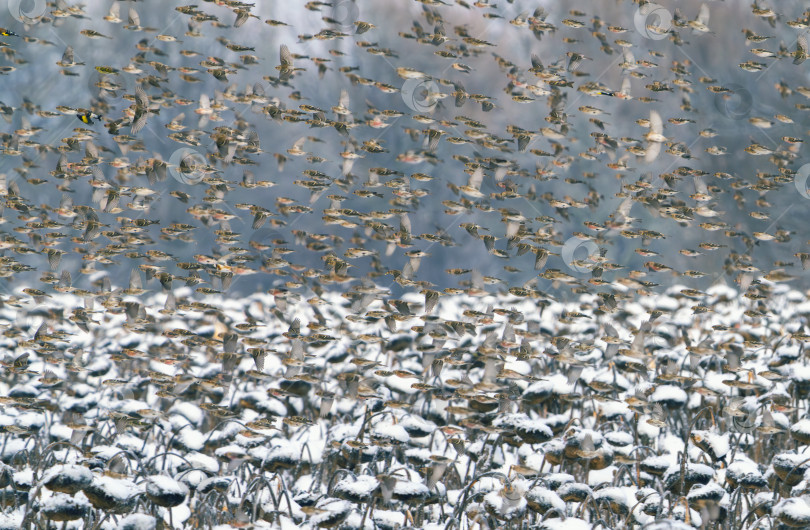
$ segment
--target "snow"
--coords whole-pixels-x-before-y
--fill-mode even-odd
[[[15,511],[0,514],[0,529],[5,530],[15,530],[22,527],[23,520],[24,516],[22,508]]]
[[[92,473],[87,467],[76,465],[57,465],[48,469],[43,475],[39,484],[46,484],[58,476],[61,482],[68,481],[79,484],[90,483],[93,477]]]
[[[223,457],[228,456],[237,458],[246,456],[246,452],[245,449],[237,445],[225,445],[225,446],[217,448],[214,453],[219,457]]]
[[[410,436],[401,424],[396,424],[390,421],[378,421],[373,428],[373,435],[379,438],[386,439],[403,444],[407,444],[410,440]]]
[[[15,420],[15,424],[19,427],[28,430],[32,430],[39,429],[45,426],[46,420],[43,413],[29,412],[19,415]]]
[[[431,421],[426,420],[416,415],[406,415],[400,419],[400,424],[407,430],[417,430],[429,433],[428,436],[434,432],[437,428],[436,424]]]
[[[167,528],[172,521],[174,524],[174,528],[186,528],[185,522],[188,520],[191,515],[191,511],[187,503],[186,503],[173,507],[164,511],[163,520]]]
[[[600,365],[602,350],[585,341],[575,356],[591,359],[592,365],[585,367],[579,377],[580,381],[615,383],[619,390],[616,395],[605,395],[606,400],[587,397],[581,406],[572,407],[560,396],[583,391],[581,382],[575,387],[569,383],[564,370],[546,375],[541,381],[492,379],[498,384],[503,383],[503,388],[496,390],[487,387],[487,397],[497,397],[498,392],[515,392],[519,395],[549,394],[543,403],[520,403],[515,399],[509,402],[512,412],[470,416],[450,414],[444,407],[448,404],[463,405],[460,395],[465,391],[474,392],[474,387],[462,386],[458,395],[436,391],[436,396],[420,391],[409,409],[386,406],[386,400],[404,398],[369,374],[364,383],[369,385],[367,399],[355,400],[340,396],[344,391],[340,384],[326,379],[312,385],[336,394],[336,402],[329,417],[322,420],[311,413],[318,400],[312,397],[284,396],[277,398],[271,393],[276,387],[257,377],[258,383],[245,376],[241,364],[227,394],[221,395],[221,388],[206,389],[205,401],[187,402],[176,398],[167,413],[167,402],[147,392],[142,401],[111,398],[99,405],[93,403],[100,398],[96,388],[103,379],[124,377],[115,364],[111,365],[108,373],[102,376],[81,375],[82,380],[93,384],[76,384],[71,395],[64,395],[59,405],[75,407],[84,420],[101,424],[96,438],[89,432],[82,443],[95,443],[87,455],[63,444],[53,447],[54,465],[47,469],[40,468],[35,482],[33,469],[21,462],[21,458],[6,458],[18,487],[25,488],[42,485],[59,476],[70,477],[74,480],[92,480],[94,484],[119,499],[131,499],[145,490],[180,493],[185,501],[170,511],[162,508],[155,512],[159,519],[168,521],[170,513],[176,527],[190,524],[188,517],[200,509],[201,491],[189,492],[191,488],[223,484],[229,490],[223,495],[230,502],[241,502],[250,481],[249,471],[257,469],[259,462],[289,460],[294,465],[277,473],[264,471],[271,485],[261,484],[256,491],[257,505],[266,510],[274,509],[269,492],[276,494],[286,487],[293,500],[293,519],[275,513],[275,527],[310,527],[329,516],[309,515],[306,503],[317,502],[315,508],[349,514],[345,526],[359,525],[363,514],[363,507],[329,498],[328,494],[339,496],[344,492],[358,496],[371,496],[380,484],[374,473],[393,473],[396,478],[394,499],[390,505],[376,505],[364,523],[367,529],[409,524],[405,516],[406,501],[396,498],[418,498],[430,496],[437,502],[420,508],[425,528],[438,526],[435,522],[424,522],[452,512],[458,505],[463,486],[486,469],[507,475],[512,484],[530,488],[523,499],[507,502],[503,494],[504,480],[501,476],[490,476],[479,480],[469,493],[479,492],[475,509],[487,508],[507,518],[524,510],[526,501],[539,500],[569,515],[564,521],[550,518],[543,522],[544,527],[571,529],[582,523],[574,514],[587,518],[591,508],[586,504],[580,514],[578,505],[564,502],[561,498],[574,491],[592,492],[594,497],[627,507],[634,506],[647,489],[637,490],[626,475],[620,483],[616,478],[620,469],[619,454],[629,454],[637,444],[632,428],[637,427],[639,445],[647,446],[634,452],[643,462],[643,467],[654,465],[665,471],[663,480],[676,478],[680,471],[684,442],[677,429],[683,421],[683,410],[667,411],[667,426],[660,429],[646,424],[647,414],[637,419],[624,400],[632,395],[647,396],[650,403],[671,401],[696,406],[724,407],[730,397],[741,392],[721,382],[737,376],[718,372],[708,364],[710,355],[705,356],[701,365],[692,376],[700,376],[696,387],[716,390],[722,397],[684,391],[681,385],[660,383],[651,377],[646,381],[639,375]],[[730,506],[730,483],[752,478],[764,481],[763,471],[773,477],[775,467],[779,470],[801,463],[810,453],[805,446],[790,443],[787,447],[796,448],[796,452],[782,453],[771,459],[755,462],[749,458],[757,453],[746,446],[744,437],[734,453],[734,460],[724,469],[724,464],[711,461],[703,450],[720,459],[731,460],[733,443],[739,436],[723,431],[727,424],[721,414],[716,415],[717,426],[709,427],[708,417],[698,424],[705,430],[693,429],[694,440],[688,444],[686,456],[690,473],[698,473],[710,482],[704,485],[698,484],[685,494],[691,503],[707,497],[719,498],[721,506]],[[370,340],[366,343],[346,341],[345,347],[351,346],[358,357],[388,361],[387,355],[397,363],[387,368],[414,371],[420,370],[423,343],[417,333],[401,325],[397,335],[414,340],[400,358],[388,353],[383,346]],[[457,337],[451,333],[437,353],[437,357],[464,347],[470,349],[457,359],[468,364],[460,367],[446,361],[438,387],[442,387],[449,378],[460,380],[467,376],[473,384],[479,383],[483,373],[473,353],[485,337],[471,336]],[[560,454],[572,437],[581,442],[587,432],[592,438],[595,446],[605,451],[616,451],[617,461],[601,470],[589,470],[587,476],[583,467],[567,458],[562,466],[544,460],[545,455]],[[33,427],[54,440],[69,440],[73,430],[59,421],[57,413],[28,411],[9,404],[0,415],[0,425]],[[561,329],[553,325],[559,314],[549,316],[547,307],[541,317],[533,316],[538,309],[527,300],[505,306],[524,312],[524,319],[535,319],[530,327],[539,326],[529,334],[529,325],[513,324],[519,340],[524,332],[535,351],[542,352],[550,336]],[[106,410],[111,408],[136,412],[147,407],[154,411],[161,407],[164,412],[150,432],[131,426],[118,433],[106,415]],[[790,490],[795,499],[779,499],[773,515],[788,517],[805,516],[808,508],[803,497],[810,473],[806,465],[796,472],[804,480]],[[532,430],[552,439],[542,444],[513,446],[503,445],[490,454],[500,434],[499,429],[509,431]],[[751,410],[767,399],[776,402],[793,395],[792,381],[768,382],[768,392],[745,398],[742,407]],[[286,326],[277,323],[255,334],[240,334],[241,339],[263,336],[268,346],[287,352],[288,341],[279,334],[287,331]],[[778,369],[788,375],[796,373],[800,382],[804,369],[797,345],[781,345],[776,353],[786,353],[777,360],[794,359]],[[644,307],[630,303],[625,327],[618,324],[617,335],[632,341],[632,328],[647,318]],[[197,351],[191,353],[187,370],[195,378],[204,373],[216,373],[220,368],[206,358],[205,352]],[[689,373],[686,346],[682,343],[669,345],[656,353],[657,358],[671,358],[683,364],[685,373]],[[533,375],[542,366],[533,358],[518,360],[502,351],[507,366],[512,370]],[[642,513],[637,507],[630,522],[648,528],[680,527],[684,524],[676,521],[654,521],[654,517]],[[218,403],[222,406],[230,406],[237,419],[217,424],[200,403]],[[131,514],[119,521],[118,527],[138,530],[156,525],[156,521],[143,514]],[[789,426],[794,433],[810,432],[810,420],[802,419],[790,426],[788,422],[793,415],[774,411],[772,415],[777,425]],[[12,433],[8,434],[3,451],[8,457],[26,447],[29,451],[35,446],[29,437],[28,444]],[[332,366],[320,357],[327,349],[315,351],[311,360],[314,373],[320,374],[320,370],[331,370],[336,373],[357,367]],[[577,322],[564,330],[571,336],[586,332],[590,336],[601,333],[599,324]],[[664,504],[665,512],[681,518],[685,516],[684,509],[666,498],[662,501],[656,493],[645,502]],[[692,312],[680,310],[669,322],[661,325],[676,338],[681,335],[672,322],[692,322]],[[105,342],[104,347],[114,351],[123,340],[131,341],[131,347],[146,349],[136,334],[126,331],[118,340]],[[444,477],[429,490],[425,482],[436,462],[448,465]],[[759,358],[744,361],[746,367],[761,372],[769,367],[771,350]],[[750,335],[765,338],[782,329],[776,321],[760,325]],[[289,425],[266,411],[275,411],[280,416],[298,415],[307,417],[311,425]],[[332,470],[349,466],[358,476],[341,475],[331,492],[327,492]],[[43,489],[39,494],[44,507],[58,504],[65,496]],[[244,429],[250,422],[270,417],[278,429]],[[42,393],[42,388],[32,384],[20,384],[14,390],[22,395]],[[505,318],[496,312],[491,327],[496,338],[500,339]],[[716,340],[741,341],[743,335],[733,330],[712,336]],[[390,337],[381,323],[350,322],[358,328],[379,326],[386,341]],[[138,485],[129,479],[112,478],[114,473],[128,473],[133,479],[139,471],[142,482]],[[446,438],[457,438],[464,442],[465,452],[459,454]],[[694,346],[701,340],[700,330],[693,326],[687,329]],[[702,324],[721,322],[727,316],[710,314]],[[21,524],[20,513],[9,508],[6,518]],[[365,458],[373,455],[374,461],[355,463],[352,458],[361,452]],[[244,315],[230,308],[226,314],[235,320],[244,321]],[[442,310],[458,319],[461,306],[454,309],[443,306]],[[368,445],[362,452],[350,447],[354,439]],[[556,304],[557,309],[581,310],[577,304]],[[679,307],[680,301],[665,297],[660,304]],[[643,481],[653,484],[660,480],[642,471]],[[170,439],[175,441],[168,450],[174,454],[148,459],[165,451]],[[689,514],[693,522],[700,521],[701,514],[696,509]],[[766,490],[757,500],[773,499],[773,493]],[[272,527],[265,521],[255,521],[256,528]],[[366,410],[377,415],[364,424]],[[110,518],[101,529],[116,527]],[[392,441],[402,447],[385,447],[385,441]],[[328,473],[317,466],[329,461]],[[205,327],[209,332],[218,328],[209,322]],[[166,373],[184,373],[175,366]],[[456,482],[456,472],[464,482],[460,487]],[[0,390],[8,390],[8,384],[0,382]],[[35,366],[44,367],[48,365],[37,359]],[[540,319],[550,328],[540,330]],[[408,386],[418,379],[404,378]],[[143,509],[133,503],[127,510]],[[794,332],[801,332],[802,325],[794,325]],[[245,458],[238,473],[233,469]],[[522,474],[530,477],[525,482],[518,479]],[[302,319],[302,325],[318,321]],[[145,461],[151,462],[149,470],[143,468]],[[655,301],[646,299],[645,304],[656,305]],[[630,465],[631,473],[635,479],[635,467]],[[331,310],[339,312],[344,309],[337,306]],[[441,304],[449,303],[449,296],[444,299]],[[281,506],[286,513],[286,499]],[[252,366],[250,358],[244,364]],[[167,475],[152,475],[163,471]],[[425,324],[417,318],[414,323]],[[361,424],[365,429],[360,437]],[[116,461],[108,461],[117,454]],[[67,527],[78,528],[79,523]],[[206,330],[196,327],[198,333]],[[131,521],[132,527],[123,526]],[[448,483],[453,490],[447,491]]]
[[[176,438],[177,443],[188,450],[195,451],[199,451],[204,447],[205,437],[201,432],[195,429],[187,427],[179,431]]]
[[[345,492],[355,497],[369,497],[374,490],[378,487],[379,481],[374,477],[367,475],[360,475],[355,478],[349,477],[341,479],[334,487],[334,492]]]
[[[327,504],[320,505],[319,508],[326,510],[326,513],[320,514],[316,514],[310,517],[309,522],[313,525],[317,525],[324,521],[329,520],[332,516],[332,514],[340,513],[348,514],[352,509],[352,504],[347,501],[337,500],[329,500]]]
[[[397,511],[376,509],[374,512],[372,520],[379,526],[387,528],[397,528],[405,526],[406,520],[404,513]]]
[[[612,487],[607,487],[594,491],[594,497],[597,501],[606,500],[622,506],[628,510],[638,502],[635,496],[636,488],[627,486],[616,486]]]
[[[803,498],[790,498],[782,500],[773,507],[773,515],[778,518],[786,517],[793,521],[803,524],[810,524],[810,506]]]
[[[593,527],[591,524],[582,519],[571,517],[567,517],[563,520],[554,518],[543,521],[541,528],[545,530],[589,530]]]
[[[185,457],[196,469],[200,469],[211,474],[215,474],[219,472],[220,465],[218,460],[208,455],[195,451],[193,451],[186,454]]]
[[[157,520],[153,517],[149,515],[140,513],[134,513],[122,518],[118,524],[117,530],[157,530]]]
[[[803,473],[804,469],[810,468],[810,462],[805,462],[809,457],[807,455],[792,453],[781,453],[774,456],[772,460],[772,466],[783,468],[788,470],[796,467],[796,472]]]
[[[183,495],[187,495],[189,491],[186,486],[170,477],[163,475],[152,475],[147,478],[146,485],[147,491],[155,495],[165,495],[170,494]]]
[[[699,463],[690,462],[685,465],[687,477],[694,476],[714,478],[715,472],[713,468],[707,465]],[[664,483],[676,476],[680,476],[681,468],[681,463],[677,463],[670,466],[665,472],[663,476]]]
[[[399,495],[411,497],[425,497],[429,495],[429,490],[423,483],[406,480],[400,480],[398,479],[394,487],[394,495]]]
[[[31,488],[34,484],[34,471],[30,468],[26,468],[13,474],[12,479],[14,483],[18,488],[27,489]]]
[[[138,494],[142,491],[141,487],[137,485],[132,481],[127,479],[120,479],[105,475],[100,475],[93,478],[93,484],[110,496],[118,500],[117,502],[122,503]]]
[[[694,530],[695,527],[677,519],[664,519],[666,520],[654,521],[644,526],[645,529],[654,530]],[[694,513],[694,511],[690,509],[690,513]],[[696,521],[692,520],[693,524]]]
[[[738,455],[732,463],[727,467],[727,474],[735,476],[739,480],[747,476],[752,476],[761,477],[762,475],[757,464],[743,455]]]
[[[622,431],[613,431],[604,434],[605,439],[612,445],[617,446],[624,446],[632,444],[634,441],[632,434]]]
[[[691,501],[709,498],[715,498],[722,499],[727,493],[720,485],[714,482],[710,482],[704,485],[696,485],[687,493],[687,499]]]
[[[599,470],[590,470],[588,474],[588,485],[594,488],[608,483],[612,484],[617,470],[616,466],[611,465]]]
[[[660,402],[681,403],[686,403],[687,399],[687,393],[680,387],[672,385],[662,385],[656,387],[652,395],[650,396],[649,401],[656,403]]]
[[[537,486],[529,490],[526,495],[527,499],[542,506],[547,506],[553,509],[557,510],[561,513],[565,513],[566,505],[557,493],[546,488]]]
[[[92,507],[91,506],[86,496],[81,491],[79,493],[73,496],[63,493],[56,493],[46,499],[42,504],[42,508],[46,513],[73,509],[88,510]]]
[[[493,490],[484,497],[484,503],[491,509],[495,511],[499,517],[508,520],[512,519],[521,515],[525,512],[527,504],[526,499],[521,496],[515,502],[504,497],[501,492],[497,490]]]
[[[708,445],[713,453],[713,456],[718,459],[724,458],[730,451],[729,433],[719,434],[715,432],[697,430],[693,430],[692,433],[694,439],[699,441],[704,440]]]
[[[561,498],[565,497],[568,493],[577,493],[584,492],[585,495],[593,495],[593,490],[589,486],[584,484],[572,482],[567,483],[563,484],[557,488],[556,492]]]
[[[543,476],[543,481],[552,489],[557,489],[560,485],[573,482],[575,481],[573,475],[566,473],[548,473],[544,478]]]
[[[629,416],[631,412],[629,406],[624,401],[607,401],[598,403],[600,414],[608,418],[621,417],[625,417]]]

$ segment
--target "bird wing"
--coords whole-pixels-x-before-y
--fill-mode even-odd
[[[293,68],[293,60],[292,55],[288,47],[284,43],[280,47],[280,58],[281,66],[285,68]]]
[[[306,135],[303,137],[299,138],[293,145],[294,148],[298,150],[302,149],[303,146],[307,139]]]
[[[137,85],[135,89],[136,103],[139,106],[147,109],[149,105],[148,97],[145,91],[141,85]]]
[[[630,212],[633,205],[633,199],[630,197],[626,197],[620,204],[616,211],[616,218],[620,217],[623,221],[629,218]]]
[[[87,141],[85,145],[86,149],[85,148],[85,153],[88,158],[98,158],[99,154],[98,147],[91,141]]]
[[[693,177],[696,193],[705,195],[709,195],[709,191],[707,186],[700,175],[695,175]]]
[[[468,182],[468,186],[477,190],[480,189],[484,175],[483,168],[479,166],[473,172],[470,176]]]
[[[636,61],[633,53],[627,48],[623,48],[623,56],[624,62],[629,63],[627,64],[635,65]]]
[[[697,22],[707,27],[709,22],[710,13],[708,5],[705,2],[701,7],[697,18]]]
[[[236,11],[237,17],[234,23],[234,28],[239,28],[250,18],[249,11],[240,9]]]
[[[808,32],[806,31],[801,33],[797,39],[797,47],[796,56],[794,59],[793,64],[801,64],[805,59],[808,53]]]
[[[130,7],[128,12],[129,24],[133,26],[140,26],[140,20],[139,15],[135,9],[134,7]]]
[[[146,111],[142,111],[138,110],[133,118],[133,122],[130,129],[132,134],[136,134],[143,129],[147,122],[148,114]]]
[[[129,287],[132,289],[142,289],[143,286],[142,281],[140,274],[136,268],[131,269]]]
[[[246,184],[250,185],[254,185],[256,181],[255,176],[253,172],[249,170],[245,170],[243,174],[243,182]]]
[[[404,212],[400,214],[400,231],[403,231],[407,233],[411,233],[412,227],[411,221],[407,213]]]
[[[73,64],[74,62],[74,50],[72,46],[67,46],[64,53],[63,54],[61,62],[65,64]]]
[[[628,96],[630,95],[631,87],[630,77],[624,77],[623,81],[621,86],[620,93]]]
[[[60,204],[59,208],[62,209],[72,209],[73,205],[73,203],[72,199],[70,195],[64,192],[60,200]]]
[[[652,133],[657,134],[663,134],[663,122],[661,117],[659,113],[654,110],[650,110],[650,129]]]
[[[658,142],[650,142],[646,150],[644,158],[646,163],[652,162],[657,158],[660,153],[662,148],[662,144]]]

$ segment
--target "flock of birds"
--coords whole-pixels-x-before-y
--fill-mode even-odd
[[[5,87],[0,104],[0,347],[0,528],[460,528],[810,528],[810,371],[804,351],[810,335],[806,274],[810,259],[802,218],[810,197],[802,136],[810,125],[807,79],[810,12],[799,2],[606,2],[418,0],[249,3],[219,0],[182,5],[154,0],[80,3],[10,0],[0,20],[0,73]]]

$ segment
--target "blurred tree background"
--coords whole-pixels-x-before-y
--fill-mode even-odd
[[[335,236],[333,252],[342,257],[355,234],[368,238],[370,230],[323,223],[323,213],[333,192],[348,197],[340,206],[365,213],[393,208],[390,187],[363,188],[371,168],[383,167],[409,175],[418,172],[433,176],[432,182],[410,182],[428,193],[408,208],[413,235],[446,233],[456,244],[450,247],[415,238],[412,247],[429,253],[415,277],[442,288],[456,286],[459,278],[444,271],[453,267],[469,268],[504,280],[504,286],[521,285],[537,277],[532,254],[499,259],[458,225],[471,222],[490,229],[498,249],[507,249],[499,208],[508,208],[525,216],[528,230],[552,230],[555,252],[590,220],[604,221],[622,202],[622,186],[642,179],[655,187],[667,186],[659,176],[686,167],[706,171],[705,183],[721,188],[712,204],[729,228],[712,232],[699,226],[709,217],[680,223],[636,202],[630,211],[643,228],[663,233],[665,240],[627,239],[614,229],[603,236],[606,259],[625,268],[603,273],[606,280],[643,268],[647,260],[662,262],[678,271],[697,270],[708,274],[700,279],[653,272],[644,279],[662,284],[677,282],[701,289],[716,281],[733,281],[723,270],[732,253],[749,253],[762,274],[781,267],[797,277],[793,285],[804,287],[809,277],[793,254],[807,251],[806,215],[810,200],[764,156],[751,156],[743,151],[751,142],[784,150],[783,136],[802,138],[810,123],[797,87],[807,84],[808,62],[794,66],[790,57],[759,59],[749,52],[751,46],[794,49],[799,30],[781,35],[742,2],[709,2],[711,34],[679,29],[683,43],[645,38],[633,27],[638,5],[624,1],[534,2],[515,0],[485,10],[456,4],[430,7],[410,0],[357,0],[311,10],[302,2],[259,2],[250,10],[257,18],[234,30],[232,11],[207,1],[199,7],[220,17],[222,28],[203,23],[200,37],[187,36],[189,17],[175,10],[179,2],[134,2],[142,25],[156,31],[129,31],[104,21],[110,2],[85,4],[86,19],[67,18],[54,25],[38,24],[25,27],[2,11],[0,25],[47,43],[15,40],[13,48],[3,48],[2,63],[18,69],[4,77],[2,102],[10,107],[53,111],[58,106],[99,107],[96,66],[127,67],[139,41],[149,48],[141,75],[163,76],[148,62],[157,61],[171,68],[168,77],[146,92],[167,102],[124,155],[100,122],[90,127],[107,163],[125,155],[131,165],[156,156],[166,161],[184,145],[168,139],[165,125],[182,111],[189,130],[197,128],[196,103],[203,93],[229,107],[201,129],[199,153],[215,152],[211,134],[215,126],[232,126],[241,118],[258,134],[263,152],[252,157],[251,167],[208,159],[235,188],[216,207],[236,215],[229,227],[240,234],[239,244],[216,243],[217,224],[199,225],[186,210],[205,196],[206,184],[189,185],[170,178],[151,186],[146,177],[105,165],[105,177],[121,185],[152,187],[156,193],[147,212],[100,213],[102,222],[115,227],[117,215],[160,220],[146,230],[156,248],[188,262],[197,254],[225,255],[231,245],[249,249],[250,242],[283,238],[295,252],[283,259],[312,268],[324,269],[322,254],[297,245],[294,231]],[[358,128],[350,132],[359,144],[375,138],[388,152],[364,154],[351,169],[358,182],[347,191],[334,184],[310,203],[311,192],[295,183],[308,168],[340,179],[345,137],[332,127],[312,128],[307,124],[273,120],[256,104],[223,101],[218,92],[242,93],[257,84],[288,109],[305,103],[330,112],[343,89],[349,91],[354,119],[368,119],[368,107],[405,113],[384,129]],[[511,125],[535,132],[547,126],[550,109],[545,96],[525,104],[514,102],[507,90],[508,80],[495,55],[515,64],[529,82],[532,53],[547,66],[567,61],[567,51],[588,56],[563,92],[568,133],[557,156],[537,156],[531,149],[554,153],[552,141],[538,134],[523,153],[505,130]],[[359,76],[399,88],[404,85],[395,68],[408,67],[427,73],[445,95],[460,81],[468,93],[488,95],[496,107],[487,113],[472,100],[457,108],[450,94],[428,114],[438,123],[427,125],[415,121],[401,94],[351,82],[342,67]],[[604,152],[590,160],[580,155],[595,145],[592,132],[604,132],[614,138],[642,138],[646,132],[635,120],[648,117],[653,108],[665,119],[665,136],[689,148],[691,159],[663,153],[651,164],[632,156],[623,172],[606,167],[615,160]],[[502,200],[489,196],[503,191],[488,171],[481,189],[492,212],[474,208],[459,215],[448,215],[443,201],[460,199],[448,185],[462,186],[468,179],[458,155],[509,160],[521,197]],[[0,169],[34,203],[58,204],[62,193],[50,173],[55,167],[60,153],[25,149],[22,156],[3,156]],[[655,62],[659,68],[637,69],[647,77],[631,79],[633,100],[588,95],[576,88],[590,81],[618,91],[624,77],[621,47],[613,43],[606,54],[589,30],[595,17],[629,31],[610,37],[630,41],[635,59]],[[456,27],[493,45],[467,50],[473,55],[450,60],[432,53],[440,49],[398,35],[411,32],[414,21],[432,33],[423,13],[429,8],[441,13],[449,44],[462,45]],[[19,110],[2,130],[9,135],[21,127],[23,116],[42,130],[34,139],[42,144],[67,147],[60,141],[81,125],[72,115],[49,119]],[[251,202],[276,212],[276,198],[286,197],[314,211],[275,217],[285,225],[252,229],[252,215],[234,205]],[[311,60],[296,57],[295,66],[307,69],[294,77],[291,87],[273,86],[262,78],[275,75],[282,43],[298,56],[329,58],[323,77]],[[414,139],[405,129],[424,130],[443,121],[444,134],[431,161],[413,164],[397,161],[397,155],[426,148],[423,134]],[[445,141],[450,136],[467,137],[469,129],[458,116],[482,122],[489,133],[509,140],[500,151],[475,143],[456,145]],[[557,31],[540,39],[508,22],[542,4]],[[106,119],[117,119],[132,102],[136,76],[123,72],[115,78],[124,88],[104,98]],[[244,66],[220,82],[198,64],[210,56],[236,64],[244,53],[256,54],[259,64]],[[230,292],[236,295],[269,289],[286,278],[262,272],[233,281]],[[386,256],[387,242],[370,240],[367,247],[379,252],[384,268],[401,269],[408,260],[403,247]],[[114,285],[124,285],[134,262],[120,255],[97,269],[110,272]],[[172,223],[197,224],[189,241],[162,240],[160,229]],[[308,38],[326,27],[323,17],[340,17],[346,37],[330,40]],[[661,3],[668,12],[694,20],[703,2],[684,1]],[[56,65],[68,43],[74,46],[79,76],[63,76]],[[559,210],[548,203],[550,198],[584,200],[591,190],[600,200],[591,207]],[[285,153],[303,136],[316,137],[305,149],[326,160],[318,164]],[[246,168],[277,186],[247,190],[238,186]],[[67,254],[63,267],[72,272],[75,285],[87,285],[78,254]],[[694,184],[690,176],[672,182],[680,200],[693,204]],[[780,113],[795,121],[764,130],[748,122],[751,117],[772,119]],[[7,207],[2,230],[19,238],[23,222]],[[579,108],[585,104],[603,109],[604,131],[599,130]],[[796,18],[808,2],[779,2],[780,17]],[[90,206],[92,189],[74,182],[73,204]],[[789,152],[788,174],[806,162],[804,145]],[[351,259],[350,275],[360,278],[370,270],[370,258]],[[677,252],[681,249],[697,249],[704,242],[726,246],[692,258]],[[587,282],[591,274],[574,272],[556,255],[547,264]],[[569,289],[541,278],[535,287],[564,296]],[[770,65],[761,72],[744,72],[738,64],[755,59]],[[763,44],[746,44],[744,27],[771,38]],[[197,67],[196,82],[182,81],[175,68]],[[30,161],[28,177],[47,180],[33,186],[14,169]],[[44,256],[29,255],[20,260],[47,271]],[[369,53],[362,40],[391,51],[390,58]],[[353,34],[356,19],[377,25],[362,35]],[[78,33],[91,28],[114,39],[86,39]],[[773,184],[773,190],[735,189],[734,184]],[[571,29],[561,21],[578,17],[587,27]],[[705,151],[712,145],[726,146],[725,156],[714,156]],[[369,188],[384,197],[360,197],[351,192]],[[658,80],[672,90],[653,92],[645,87]],[[779,241],[758,241],[755,232],[779,235]],[[225,47],[230,42],[256,49],[238,53]],[[635,252],[642,246],[661,254],[651,259]],[[184,108],[170,103],[174,96],[194,101]],[[185,204],[170,195],[173,190],[192,195]],[[471,66],[467,74],[450,67],[455,60]],[[390,275],[376,281],[399,292]],[[718,135],[712,139],[699,136],[698,132],[711,127]],[[669,118],[688,118],[695,123],[671,125]],[[280,169],[273,154],[285,154],[288,162]],[[769,220],[751,217],[752,210],[769,212]],[[268,27],[266,19],[283,20],[288,26]],[[790,95],[779,94],[779,82],[794,89]],[[182,42],[164,42],[155,36],[174,35]],[[728,87],[732,92],[712,93],[708,86]],[[544,215],[557,219],[553,225],[534,220]],[[10,289],[20,284],[21,276],[7,279]],[[71,161],[81,159],[83,152],[68,152]],[[127,2],[122,2],[120,17],[126,19]],[[733,179],[718,179],[714,173],[728,173]],[[398,229],[397,216],[385,221]],[[180,50],[195,50],[196,56],[182,55]],[[729,238],[727,230],[746,235]],[[549,174],[536,179],[538,168]]]

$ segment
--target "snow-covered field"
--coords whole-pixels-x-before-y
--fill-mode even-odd
[[[44,521],[69,521],[67,528],[154,528],[157,520],[180,527],[256,527],[427,528],[537,525],[542,528],[711,527],[804,526],[810,518],[805,496],[810,475],[810,421],[796,421],[807,413],[810,374],[804,350],[810,302],[803,293],[764,284],[762,300],[740,299],[732,289],[718,285],[697,297],[682,295],[682,287],[615,308],[588,294],[577,303],[563,304],[544,297],[444,295],[429,314],[418,295],[396,302],[396,311],[383,311],[384,290],[364,287],[343,296],[327,294],[307,300],[264,294],[237,300],[213,295],[195,307],[177,289],[177,310],[163,310],[165,293],[136,299],[120,290],[97,293],[82,330],[73,318],[55,320],[50,313],[58,308],[75,317],[85,306],[84,299],[67,292],[36,303],[26,297],[8,300],[0,312],[6,356],[0,390],[3,397],[0,483],[4,508],[2,528],[16,528]]]

